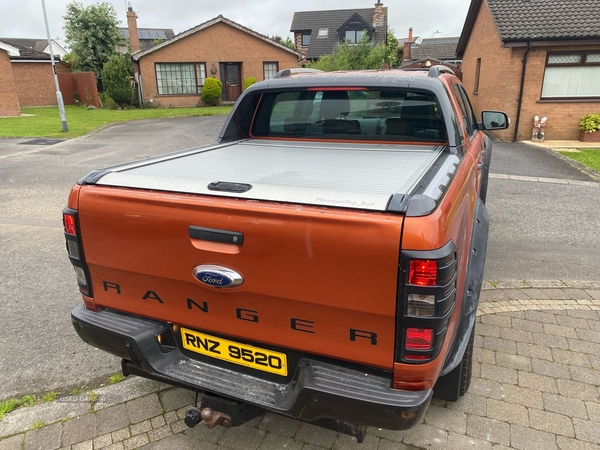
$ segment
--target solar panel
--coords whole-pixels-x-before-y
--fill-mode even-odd
[[[164,39],[166,40],[167,38],[166,33],[162,30],[156,30],[157,34],[158,34],[158,38]]]

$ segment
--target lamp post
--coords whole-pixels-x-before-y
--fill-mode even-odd
[[[56,89],[56,94],[59,111],[62,124],[62,129],[65,133],[68,129],[62,94],[60,90],[58,79],[55,68],[55,63],[53,51],[52,40],[51,40],[44,0],[41,0],[48,42],[51,59],[52,70],[53,72]]]

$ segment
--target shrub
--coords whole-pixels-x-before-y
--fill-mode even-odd
[[[222,92],[222,85],[221,81],[214,78],[206,78],[202,93],[202,101],[205,105],[214,106],[218,105],[221,98]]]
[[[252,77],[248,77],[250,78],[246,78],[243,88],[244,91],[253,84],[257,82],[256,78]]]
[[[596,114],[589,114],[581,118],[580,125],[580,129],[586,132],[591,132],[600,131],[600,113]]]
[[[119,54],[115,54],[104,64],[102,72],[102,81],[104,90],[110,98],[120,105],[131,105],[134,93],[133,87],[130,80],[133,70],[131,61],[125,55]]]
[[[119,109],[119,105],[105,92],[103,92],[99,94],[99,96],[102,107],[111,110],[115,110]]]

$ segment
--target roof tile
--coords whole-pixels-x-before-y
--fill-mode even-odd
[[[502,41],[519,40],[531,40],[587,38],[600,38],[600,4],[599,0],[486,0],[496,23]]]

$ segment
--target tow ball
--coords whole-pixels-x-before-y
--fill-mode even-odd
[[[241,403],[228,399],[210,394],[203,393],[200,407],[198,404],[198,392],[196,396],[193,406],[187,410],[184,422],[188,427],[192,428],[202,422],[207,428],[211,429],[218,425],[225,427],[239,426],[264,412],[261,408],[245,403]]]
[[[192,406],[186,413],[184,420],[185,424],[189,427],[192,428],[201,422],[208,428],[211,429],[218,425],[226,427],[230,427],[232,423],[232,419],[229,415],[216,411],[209,407],[201,409]]]

